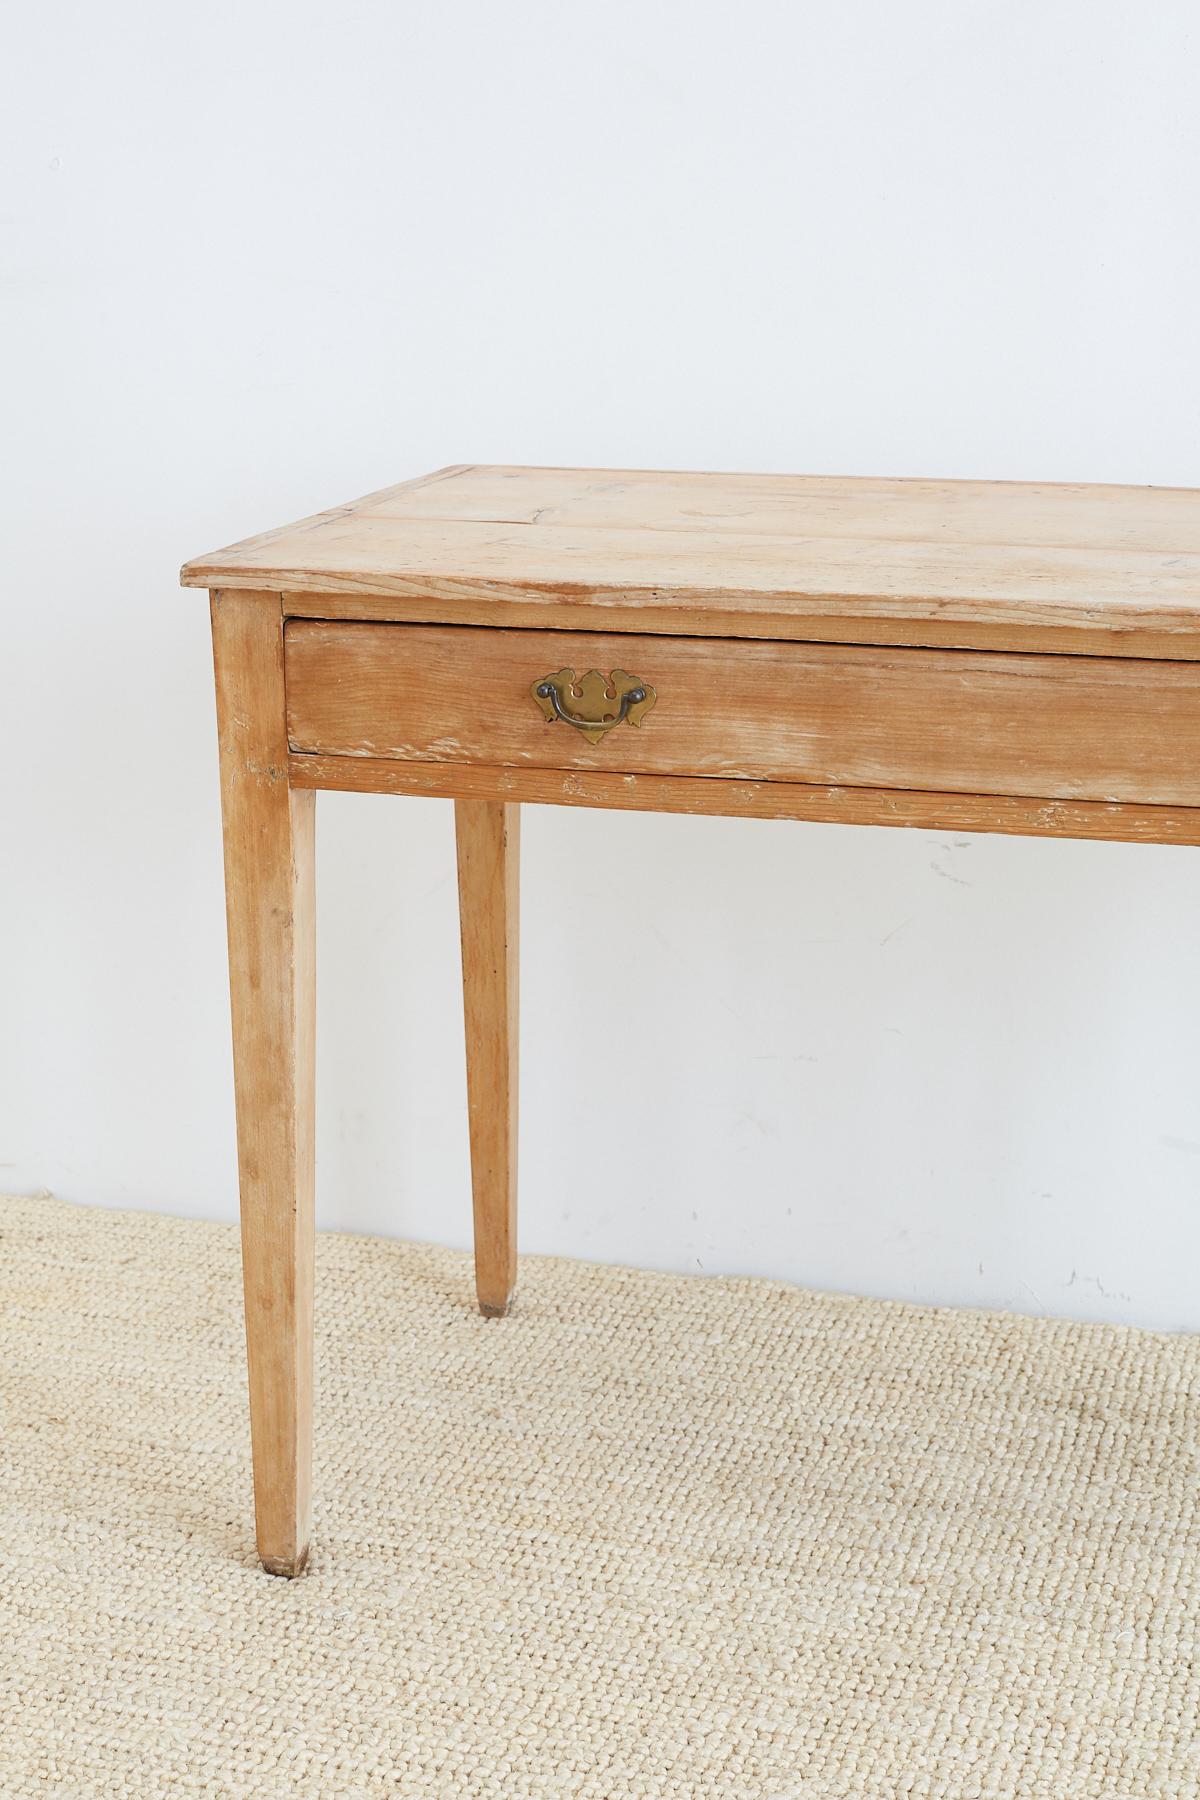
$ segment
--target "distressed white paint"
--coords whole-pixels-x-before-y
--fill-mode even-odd
[[[0,793],[0,1187],[50,1186],[71,1198],[232,1217],[235,1176],[207,607],[174,585],[182,557],[447,461],[467,459],[1200,483],[1200,117],[1194,103],[1194,23],[1190,6],[885,4],[425,5],[262,3],[179,9],[120,1],[24,10],[1,70],[6,436]],[[827,1287],[1200,1327],[1200,852],[535,810],[525,840],[523,1245],[677,1268],[768,1270]],[[439,803],[333,796],[320,799],[320,1209],[323,1222],[465,1242],[469,1218],[450,808]]]

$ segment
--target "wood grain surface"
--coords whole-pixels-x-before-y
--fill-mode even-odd
[[[313,1367],[315,991],[314,796],[290,785],[284,714],[283,624],[278,595],[235,592],[212,595],[212,621],[219,737],[245,1308],[258,1549],[264,1565],[272,1574],[297,1575],[306,1564],[310,1534]]]
[[[1105,654],[1200,656],[1200,491],[1076,485],[538,469],[456,466],[194,560],[182,570],[184,585],[280,589],[288,614],[576,629],[610,626],[661,633],[946,644],[997,649],[1094,650],[1103,636]]]
[[[291,750],[337,756],[760,780],[1183,806],[1200,805],[1200,667],[1186,663],[756,642],[290,621],[286,630],[288,732]],[[531,683],[567,664],[577,671],[623,669],[656,689],[657,703],[639,727],[621,723],[594,745],[561,720],[549,725],[530,694]]]
[[[462,799],[497,799],[529,804],[546,804],[1014,835],[1062,837],[1146,844],[1200,845],[1200,808],[809,785],[777,781],[752,781],[481,766],[297,754],[290,757],[290,780],[297,788]]]
[[[487,1317],[502,1317],[508,1310],[516,1283],[517,1251],[519,805],[474,797],[456,802],[455,811],[473,1208],[476,1291],[479,1308]]]

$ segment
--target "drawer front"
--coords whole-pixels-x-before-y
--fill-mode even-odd
[[[293,751],[414,761],[778,780],[827,785],[1200,805],[1200,665],[1177,662],[615,634],[289,620],[285,640],[289,738]],[[564,672],[629,678],[571,685]]]

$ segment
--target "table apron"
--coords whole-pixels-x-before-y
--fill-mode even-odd
[[[1200,667],[1189,663],[867,646],[290,620],[284,638],[289,749],[299,755],[480,769],[698,781],[698,800],[724,782],[1184,808],[1200,807]],[[588,714],[621,720],[593,742],[563,716]],[[619,679],[647,687],[652,702],[631,707],[617,695]],[[533,692],[555,675],[561,705]],[[593,669],[607,679],[586,689],[568,685]],[[728,810],[712,792],[710,803],[686,810]]]

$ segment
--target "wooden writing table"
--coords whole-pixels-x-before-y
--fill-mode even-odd
[[[523,801],[1194,844],[1200,842],[1200,492],[1146,488],[687,474],[455,466],[186,564],[183,584],[211,589],[221,770],[257,1539],[266,1569],[295,1575],[307,1559],[310,1513],[313,1237],[314,789],[437,795],[455,799],[478,1300],[487,1315],[507,1311],[516,1275],[518,805]]]

